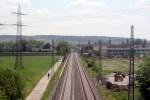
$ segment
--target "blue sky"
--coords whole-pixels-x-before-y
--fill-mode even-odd
[[[135,25],[135,36],[138,37],[146,38],[150,40],[150,27],[149,29],[150,23],[150,13],[149,15],[150,9],[150,0],[20,0],[21,2],[22,7],[22,11],[28,14],[28,15],[23,17],[23,23],[29,25],[29,27],[25,27],[23,30],[23,34],[26,35],[38,35],[43,34],[50,35],[54,34],[55,35],[88,35],[88,36],[92,35],[101,36],[106,36],[129,37],[130,29],[130,25]],[[18,0],[0,0],[0,23],[4,23],[9,24],[16,23],[16,17],[15,15],[11,15],[11,12],[13,12],[17,10]],[[16,34],[16,27],[4,26],[0,26],[1,31],[0,32],[1,35]]]

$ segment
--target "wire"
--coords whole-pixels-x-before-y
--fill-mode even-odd
[[[97,18],[108,17],[115,17],[120,16],[127,13],[133,13],[137,12],[135,13],[139,12],[137,13],[142,13],[140,10],[140,12],[136,10],[139,10],[148,9],[144,7],[142,8],[143,7],[134,9],[134,11],[125,10],[117,11],[111,11],[114,13],[109,13],[101,15],[97,13],[98,14],[92,15],[87,15],[73,16],[68,16],[56,17],[52,17],[38,18],[38,16],[33,19],[35,20],[31,19],[28,20],[28,16],[30,19],[30,15],[33,16],[32,14],[28,14],[27,19],[25,19],[26,22],[30,21],[29,22],[34,24],[38,23],[38,25],[41,24],[45,24],[57,22],[61,22],[68,21],[66,22],[71,21],[75,21],[88,20],[92,20]]]

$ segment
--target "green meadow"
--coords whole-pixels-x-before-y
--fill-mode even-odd
[[[25,86],[25,96],[27,96],[32,90],[36,85],[38,82],[42,77],[51,67],[52,57],[50,56],[24,56],[23,58],[23,62],[24,68],[20,69],[22,68],[17,69],[17,72],[18,70],[20,74],[21,72],[21,75],[24,80]],[[1,56],[0,59],[0,70],[2,69],[7,69],[5,68],[13,69],[14,71],[15,57],[13,56]]]

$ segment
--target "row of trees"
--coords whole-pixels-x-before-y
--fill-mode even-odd
[[[28,52],[32,51],[32,48],[39,48],[46,49],[50,49],[51,45],[50,43],[42,41],[32,40],[23,40],[21,44],[22,44],[21,46],[21,50],[24,52]],[[0,52],[14,52],[16,49],[16,42],[14,41],[7,41],[5,42],[0,42]],[[55,48],[58,53],[58,54],[63,55],[64,55],[68,52],[70,45],[69,43],[65,41],[60,41],[62,42],[59,42],[55,44]]]
[[[32,40],[23,40],[22,43],[22,51],[31,51],[33,47],[40,48],[42,46],[44,46],[48,44],[42,41]],[[14,41],[3,41],[5,42],[0,42],[0,52],[12,52],[16,50],[16,42]]]

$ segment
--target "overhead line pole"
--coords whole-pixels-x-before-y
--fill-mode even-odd
[[[5,24],[0,23],[0,26],[4,26]]]
[[[51,42],[52,48],[52,58],[51,69],[52,69],[51,72],[51,78],[54,73],[54,40],[53,38]],[[52,79],[53,79],[53,78],[52,77]]]
[[[99,40],[99,73],[101,82],[102,84],[102,56],[101,52],[102,52],[101,40]]]
[[[22,15],[24,15],[21,11],[21,7],[19,3],[18,7],[18,11],[13,13],[14,14],[18,15],[17,16],[17,24],[13,24],[17,26],[17,30],[16,41],[16,48],[15,52],[16,56],[15,63],[15,69],[19,67],[22,68],[23,68],[23,64],[22,49],[22,26],[25,26],[23,25],[22,24]]]
[[[128,96],[128,100],[134,100],[134,90],[135,84],[134,79],[135,81],[134,74],[134,27],[132,24],[131,28],[131,32],[130,43],[130,59],[129,72],[129,85]]]

